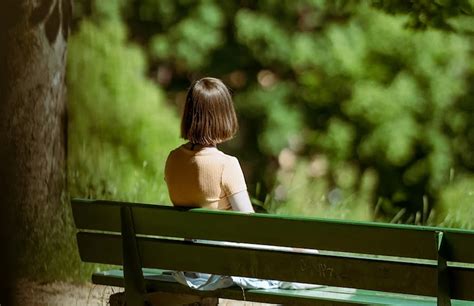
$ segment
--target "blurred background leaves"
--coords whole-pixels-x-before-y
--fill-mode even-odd
[[[127,200],[138,200],[146,202],[166,202],[166,189],[163,183],[163,165],[168,154],[162,147],[172,147],[178,145],[178,115],[165,103],[165,93],[146,78],[147,63],[142,50],[138,45],[127,43],[127,29],[123,23],[114,18],[104,18],[97,23],[86,20],[82,21],[77,33],[70,39],[69,46],[68,78],[69,86],[69,182],[70,194],[90,198],[103,198]]]
[[[179,118],[187,88],[192,80],[205,76],[219,77],[232,89],[241,127],[235,139],[221,146],[222,150],[238,157],[243,167],[253,202],[274,213],[299,214],[337,218],[452,226],[474,228],[473,217],[474,124],[473,83],[474,78],[472,0],[454,1],[334,1],[312,0],[280,1],[231,1],[77,0],[74,33],[70,40],[68,62],[69,116],[69,183],[72,196],[160,203],[169,203],[163,177],[163,165],[168,152],[182,142],[179,138]]]

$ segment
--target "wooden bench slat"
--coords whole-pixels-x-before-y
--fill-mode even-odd
[[[437,269],[434,264],[421,263],[391,262],[372,259],[351,258],[334,256],[290,253],[286,252],[228,247],[159,239],[139,238],[138,243],[144,266],[172,270],[177,269],[238,276],[252,276],[265,279],[276,279],[329,285],[336,286],[420,295],[436,295],[436,277]],[[121,236],[96,233],[79,233],[77,237],[82,261],[122,265]],[[458,277],[457,271],[453,271],[451,281],[458,286],[464,287],[473,285],[460,283],[464,278]],[[474,271],[467,271],[469,277],[474,277]],[[474,293],[467,293],[470,297],[474,298]],[[459,298],[454,292],[452,298]],[[282,267],[278,271],[272,267]]]
[[[474,246],[468,243],[472,238],[471,232],[455,229],[361,222],[352,222],[312,218],[290,217],[260,214],[246,215],[233,212],[212,211],[199,209],[181,210],[170,207],[146,204],[137,204],[103,201],[72,200],[76,228],[103,231],[120,232],[120,205],[132,206],[136,234],[169,236],[230,241],[295,247],[379,255],[433,259],[437,259],[434,231],[444,231],[450,251],[447,255],[448,260],[470,263],[474,263]],[[199,224],[213,224],[213,227],[200,227]]]
[[[348,305],[352,306],[357,305],[394,305],[431,306],[436,305],[436,299],[432,297],[427,297],[385,293],[368,290],[360,290],[332,287],[331,286],[308,290],[246,290],[244,296],[241,289],[237,287],[233,287],[211,291],[197,291],[183,286],[173,281],[169,281],[167,276],[162,276],[160,270],[146,269],[149,271],[144,270],[145,282],[150,291],[158,291],[191,294],[198,295],[204,297],[217,297],[238,300],[250,299],[254,301],[266,303],[283,303],[303,305],[313,305],[317,302],[318,305]],[[123,272],[120,270],[111,270],[107,271],[94,273],[92,279],[94,284],[113,286],[123,286]],[[468,306],[471,302],[456,300],[452,300],[452,306]]]

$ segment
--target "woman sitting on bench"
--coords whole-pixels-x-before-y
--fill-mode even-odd
[[[245,212],[254,212],[248,195],[244,176],[237,158],[226,154],[217,149],[216,145],[232,138],[238,130],[238,124],[231,96],[228,89],[220,80],[207,77],[194,82],[188,91],[181,123],[181,137],[189,141],[171,152],[167,160],[165,170],[165,176],[171,200],[175,206],[187,206],[226,210],[233,210]]]
[[[188,90],[181,123],[181,137],[189,142],[177,148],[170,153],[166,162],[165,171],[165,180],[167,184],[170,198],[174,206],[197,207],[224,210],[232,210],[250,213],[254,212],[248,194],[244,176],[237,158],[226,154],[217,149],[216,145],[232,138],[238,130],[238,123],[231,95],[228,89],[220,79],[207,77],[194,82]],[[245,288],[280,288],[297,289],[314,288],[318,285],[301,284],[259,279],[213,275],[199,273],[175,272],[174,276],[177,281],[192,288],[203,290],[212,290],[231,286],[235,284]],[[282,250],[293,250],[290,248],[278,248],[269,246],[266,248]],[[246,246],[243,244],[234,244],[223,242],[222,244],[229,245]]]

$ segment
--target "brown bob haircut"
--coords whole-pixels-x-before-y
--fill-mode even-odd
[[[225,84],[219,79],[209,77],[205,77],[193,83],[187,93],[181,124],[181,137],[188,140],[192,143],[207,146],[212,146],[230,139],[235,135],[238,129],[238,123],[231,95]]]

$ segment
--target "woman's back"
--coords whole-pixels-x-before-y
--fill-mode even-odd
[[[246,186],[244,177],[238,161],[235,157],[225,154],[214,147],[195,145],[188,143],[177,148],[170,153],[166,163],[165,172],[165,179],[167,183],[171,200],[175,206],[189,206],[228,210],[232,209],[229,199],[230,196],[246,190]]]

